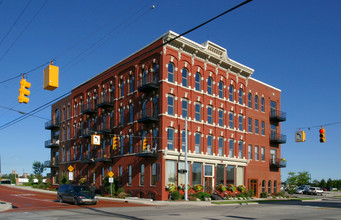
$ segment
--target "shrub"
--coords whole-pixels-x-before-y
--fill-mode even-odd
[[[172,200],[177,200],[182,199],[182,196],[179,191],[175,191],[171,193],[171,196]]]
[[[237,189],[239,190],[237,191],[244,192],[246,188],[244,185],[238,185]]]
[[[207,198],[210,198],[210,193],[204,192],[198,192],[193,195],[193,196],[200,199],[200,200],[204,201],[206,197]]]
[[[224,192],[228,189],[222,184],[220,184],[216,186],[216,190],[221,191],[219,192]]]
[[[235,192],[236,190],[236,189],[235,185],[231,184],[230,184],[227,186],[227,190],[231,192]]]
[[[267,198],[268,197],[268,193],[267,192],[263,192],[260,194],[260,198]]]
[[[175,191],[176,189],[176,188],[175,184],[171,183],[170,183],[166,185],[165,188],[165,189],[169,191],[169,193],[171,193]]]
[[[124,193],[125,192],[124,188],[120,187],[117,189],[117,194]]]
[[[285,197],[285,192],[283,191],[279,192],[278,192],[274,194],[276,196]]]
[[[195,190],[195,192],[199,192],[202,191],[203,187],[201,184],[197,184],[193,186],[193,190]]]

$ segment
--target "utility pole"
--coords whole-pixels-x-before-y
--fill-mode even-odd
[[[185,201],[188,201],[188,163],[187,158],[188,146],[188,135],[187,122],[187,118],[186,116],[185,123]]]

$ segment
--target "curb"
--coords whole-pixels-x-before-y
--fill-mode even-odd
[[[1,202],[0,200],[0,212],[6,211],[7,210],[12,209],[12,203],[6,202]]]

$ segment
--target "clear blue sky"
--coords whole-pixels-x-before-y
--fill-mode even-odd
[[[287,167],[282,170],[282,180],[286,180],[288,172],[308,171],[314,179],[329,178],[340,179],[341,156],[341,145],[339,141],[341,124],[326,126],[326,144],[319,143],[317,126],[341,121],[340,112],[341,105],[339,99],[341,88],[337,83],[341,82],[341,0],[278,1],[268,0],[254,0],[254,1],[185,36],[199,44],[209,40],[227,49],[229,57],[255,70],[253,77],[282,90],[282,110],[287,113],[287,121],[282,124],[282,133],[287,135],[287,143],[282,146],[282,156],[287,159]],[[34,0],[29,5],[6,38],[0,44],[0,82],[31,70],[55,58],[60,70],[60,87],[54,91],[43,90],[43,67],[28,74],[27,78],[32,84],[29,104],[19,104],[17,100],[20,78],[0,84],[1,103],[0,112],[0,126],[22,115],[2,107],[7,107],[24,112],[28,112],[56,98],[145,46],[169,30],[182,33],[243,1],[215,0],[211,1],[195,0],[153,0],[149,1],[135,0],[120,1],[104,0],[47,1],[42,10],[36,14],[46,0]],[[44,141],[50,139],[50,132],[44,129],[45,119],[31,117],[0,131],[0,151],[2,162],[2,173],[9,173],[14,170],[31,173],[33,161],[44,161],[50,159],[50,151],[44,147]],[[0,41],[4,37],[30,0],[0,0]],[[294,143],[294,132],[301,128],[306,131],[307,141],[303,143]],[[35,115],[45,118],[50,118],[50,107]]]

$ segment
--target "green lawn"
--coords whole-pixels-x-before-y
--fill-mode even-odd
[[[250,203],[264,203],[275,202],[292,201],[297,201],[310,200],[314,200],[316,199],[308,198],[292,198],[290,199],[282,199],[284,200],[275,199],[257,200],[241,200],[235,201],[227,200],[216,202],[212,202],[212,204],[233,204]]]

